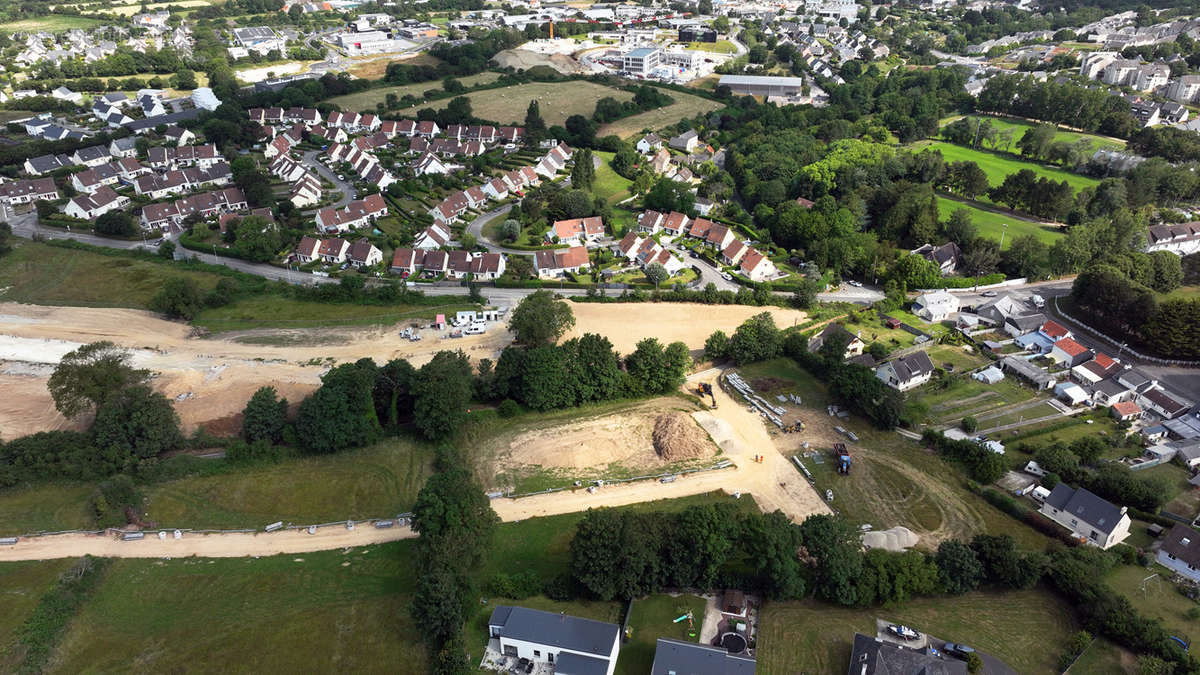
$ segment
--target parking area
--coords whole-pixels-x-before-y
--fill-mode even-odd
[[[955,660],[959,657],[952,656],[946,653],[945,647],[949,641],[922,633],[918,627],[907,627],[911,630],[915,630],[917,634],[910,639],[901,638],[893,627],[901,626],[897,623],[876,617],[877,639],[911,649],[920,651],[929,648],[946,660]],[[982,673],[986,675],[1016,675],[1016,671],[1000,660],[982,652],[977,652],[983,661]]]

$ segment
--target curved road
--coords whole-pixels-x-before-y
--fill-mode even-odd
[[[342,192],[342,198],[330,205],[336,209],[340,209],[357,197],[356,191],[351,183],[345,180],[341,180],[328,168],[323,164],[317,160],[317,156],[321,151],[311,150],[304,153],[303,158],[304,164],[310,166],[316,170],[319,174],[332,183]]]

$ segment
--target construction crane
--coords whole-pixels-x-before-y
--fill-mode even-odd
[[[552,18],[549,22],[549,39],[552,40],[554,39],[554,22]]]
[[[702,398],[706,395],[710,397],[712,409],[716,409],[717,405],[711,383],[705,383],[707,382],[698,384],[698,395]]]

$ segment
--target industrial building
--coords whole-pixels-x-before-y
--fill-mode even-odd
[[[728,86],[734,94],[770,97],[778,96],[783,97],[801,95],[806,81],[800,77],[724,75],[719,80],[718,86]]]

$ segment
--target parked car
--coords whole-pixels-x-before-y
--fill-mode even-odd
[[[964,659],[966,659],[972,654],[976,651],[971,647],[962,644],[954,643],[945,643],[942,650],[948,654]]]
[[[341,174],[338,175],[338,180],[344,181],[345,180],[345,176]]]
[[[897,637],[909,641],[917,640],[921,638],[921,633],[909,627],[902,625],[893,624],[888,626],[888,631]]]
[[[993,290],[989,290],[981,293],[981,296],[990,298],[995,297],[999,294]]]
[[[851,286],[856,287],[862,287],[863,285],[862,283],[854,280],[851,280],[848,282]]]

